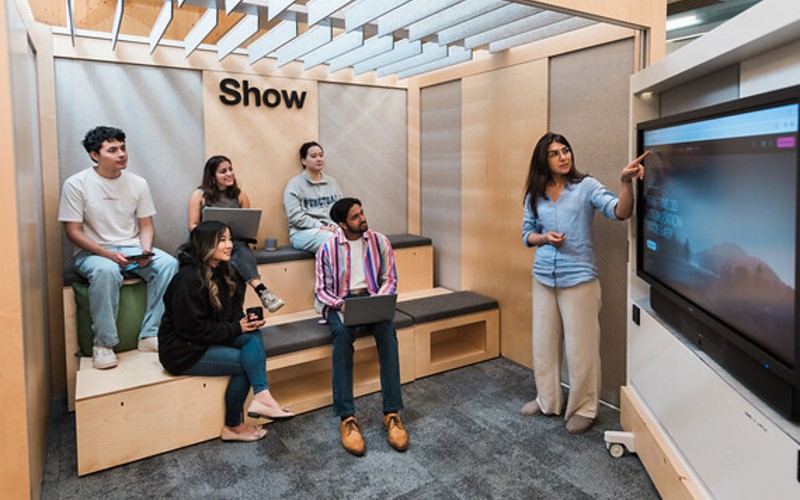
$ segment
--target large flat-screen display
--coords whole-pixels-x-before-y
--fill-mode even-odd
[[[656,313],[709,354],[779,412],[796,421],[800,416],[800,341],[798,337],[797,252],[798,220],[798,124],[800,120],[800,86],[639,124],[638,129],[638,152],[652,151],[645,161],[647,170],[644,182],[640,182],[637,203],[637,274],[651,284],[651,304]]]

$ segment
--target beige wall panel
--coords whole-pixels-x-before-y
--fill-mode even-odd
[[[56,114],[54,65],[50,33],[46,26],[38,25],[32,35],[37,47],[37,68],[39,99],[39,116],[42,174],[42,191],[44,214],[44,234],[45,240],[48,314],[51,391],[53,398],[62,395],[66,392],[65,378],[63,326],[62,293],[62,246],[60,242],[61,226],[57,219],[60,195]]]
[[[206,155],[223,154],[231,158],[241,185],[250,198],[253,207],[261,207],[263,211],[259,233],[259,245],[268,237],[276,237],[281,245],[288,244],[288,228],[282,200],[284,188],[289,179],[301,171],[298,150],[303,141],[318,137],[318,96],[316,82],[310,81],[217,72],[203,72]],[[247,79],[251,87],[257,87],[263,91],[268,88],[306,93],[303,109],[289,108],[282,105],[272,108],[263,106],[255,107],[252,99],[249,106],[223,104],[220,99],[219,82],[228,77],[241,81]],[[201,164],[198,168],[198,181],[200,177]]]
[[[539,136],[546,130],[548,111],[548,65],[545,59],[464,79],[462,86],[462,190],[462,287],[497,298],[501,306],[501,355],[528,366],[532,366],[531,313],[531,289],[530,270],[534,252],[525,247],[520,239],[523,212],[522,194],[532,148]]]
[[[30,470],[33,494],[40,489],[34,478],[42,478],[47,447],[47,434],[50,396],[49,385],[49,366],[47,336],[47,307],[44,273],[45,258],[41,182],[41,166],[39,150],[38,102],[36,92],[36,65],[35,56],[29,44],[25,33],[14,33],[12,73],[14,104],[14,133],[19,242],[19,274],[21,281],[25,368],[25,389],[27,394],[28,442],[30,449]]]
[[[624,40],[557,57],[551,60],[550,127],[553,131],[564,134],[574,148],[574,156],[577,168],[592,175],[614,192],[619,193],[619,172],[628,161],[629,79],[634,67],[632,40]],[[598,213],[594,220],[594,242],[602,288],[602,309],[600,314],[603,387],[601,393],[602,399],[619,404],[619,387],[625,382],[627,263],[626,223],[613,222]]]
[[[5,406],[0,418],[0,487],[5,498],[39,498],[46,447],[47,413],[49,401],[47,386],[47,368],[43,308],[35,319],[33,309],[42,307],[43,292],[39,257],[43,249],[36,241],[38,231],[36,226],[31,227],[31,218],[41,215],[37,207],[34,214],[21,213],[29,208],[29,197],[40,201],[35,164],[38,160],[38,137],[33,131],[38,126],[35,89],[28,80],[35,65],[22,15],[13,1],[0,3],[0,161],[0,209],[4,215],[0,220],[0,227],[5,237],[0,254],[0,275],[4,279],[0,294],[0,327],[4,341],[0,350],[0,388]],[[33,251],[32,260],[23,259],[28,251]]]

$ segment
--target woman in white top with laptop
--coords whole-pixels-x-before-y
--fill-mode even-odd
[[[244,208],[250,208],[250,201],[245,192],[241,190],[237,182],[231,160],[224,155],[215,155],[208,159],[204,167],[202,184],[191,195],[188,207],[188,228],[190,232],[202,221],[202,212],[205,207]],[[256,292],[265,308],[270,312],[274,313],[284,305],[284,301],[270,291],[262,281],[258,271],[254,254],[245,241],[235,240],[231,259],[231,264],[244,281]]]

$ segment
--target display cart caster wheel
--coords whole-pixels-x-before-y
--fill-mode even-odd
[[[608,445],[608,451],[612,458],[621,458],[625,453],[625,447],[621,444],[617,443],[613,443]]]
[[[635,437],[632,432],[618,431],[606,431],[604,434],[605,445],[610,455],[614,458],[619,458],[625,455],[626,452],[632,453],[636,453]]]

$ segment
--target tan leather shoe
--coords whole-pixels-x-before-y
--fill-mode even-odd
[[[390,413],[384,416],[383,421],[384,426],[387,431],[389,444],[397,451],[405,451],[408,446],[408,435],[398,413]]]
[[[340,427],[342,446],[350,453],[357,456],[363,455],[365,451],[365,443],[362,436],[355,416],[351,416],[341,422]]]

